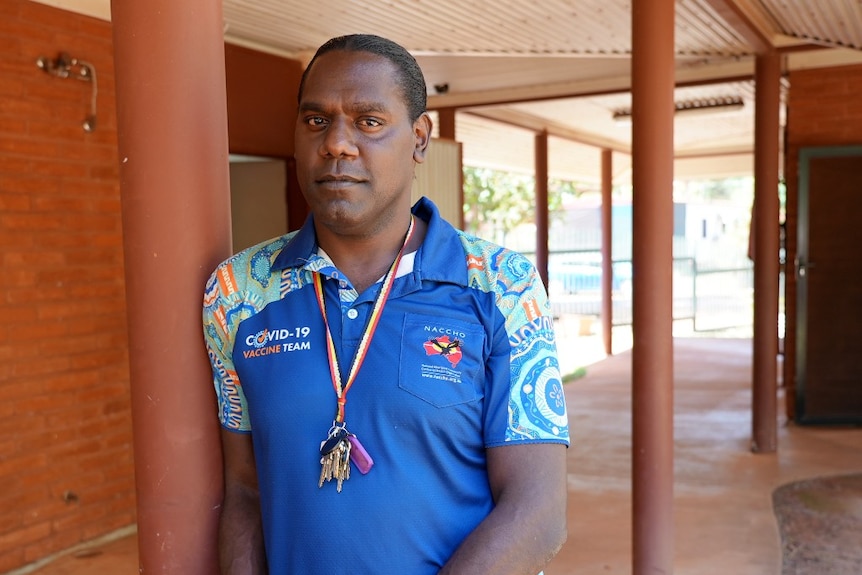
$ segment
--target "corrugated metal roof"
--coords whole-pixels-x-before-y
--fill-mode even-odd
[[[546,0],[541,3],[531,3],[515,0],[465,2],[461,0],[417,0],[413,2],[370,1],[366,2],[287,0],[224,0],[224,13],[228,37],[267,46],[288,53],[304,53],[313,50],[331,36],[357,32],[369,32],[392,38],[417,54],[460,55],[529,55],[533,56],[600,55],[630,55],[631,4],[625,0]],[[680,0],[677,4],[677,50],[680,55],[712,55],[735,56],[750,53],[742,36],[725,23],[706,0]]]
[[[380,34],[401,43],[417,56],[429,86],[429,103],[432,107],[453,106],[472,112],[458,114],[458,136],[464,143],[465,161],[486,164],[505,157],[503,165],[532,170],[532,149],[519,141],[531,142],[535,130],[547,129],[558,140],[575,144],[554,144],[550,151],[553,165],[597,179],[599,168],[593,157],[598,144],[621,152],[615,156],[625,157],[629,143],[627,131],[611,121],[612,110],[629,105],[632,0],[545,0],[536,3],[519,0],[362,0],[224,0],[225,39],[230,42],[306,60],[321,43],[336,35],[359,32]],[[742,111],[700,117],[695,123],[681,118],[675,124],[675,148],[680,156],[700,155],[712,151],[741,156],[753,150],[753,100],[751,83],[739,80],[753,76],[755,51],[771,46],[782,49],[811,45],[832,48],[825,52],[805,52],[785,58],[785,66],[792,67],[797,58],[805,58],[805,65],[862,62],[862,0],[676,0],[675,36],[677,80],[690,87],[677,89],[676,99],[720,94],[741,94],[746,104]],[[39,0],[45,3],[106,18],[110,11],[110,0]],[[445,94],[437,94],[435,84],[449,87]],[[564,150],[556,160],[554,146]],[[529,128],[518,131],[511,124]]]
[[[753,51],[746,43],[743,36],[727,24],[719,15],[707,0],[677,1],[675,29],[675,41],[677,53],[681,55],[711,55],[740,56],[749,54]]]
[[[466,105],[472,112],[457,115],[457,138],[463,142],[465,161],[479,165],[512,167],[526,171],[532,170],[533,130],[544,129],[556,137],[548,149],[553,170],[560,176],[578,174],[589,179],[598,178],[597,144],[620,151],[616,164],[619,178],[627,174],[630,131],[612,121],[613,110],[630,105],[631,2],[627,0],[546,0],[538,4],[514,0],[481,1],[445,0],[388,1],[224,0],[227,38],[306,58],[330,36],[356,32],[370,32],[392,38],[413,51],[424,70],[433,106]],[[738,81],[739,77],[753,75],[753,56],[758,44],[753,38],[783,46],[808,42],[855,48],[862,46],[862,11],[859,0],[677,0],[675,26],[678,77],[690,77],[695,84],[723,76],[733,82],[677,89],[676,100],[738,95],[746,103],[742,110],[689,119],[681,117],[675,121],[675,146],[680,157],[710,154],[751,155],[753,147],[753,83]],[[433,86],[446,84],[446,93],[438,96]],[[558,96],[578,96],[560,99],[547,99]]]
[[[788,36],[828,46],[862,49],[862,2],[855,0],[760,0],[765,10],[769,12],[779,27],[781,33]]]

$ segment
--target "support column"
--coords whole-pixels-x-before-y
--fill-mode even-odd
[[[780,122],[779,118],[781,62],[777,51],[770,50],[757,56],[755,63],[755,172],[753,221],[754,235],[754,290],[753,351],[752,452],[774,453],[777,448],[777,380],[779,272],[779,208],[778,185]]]
[[[632,5],[633,179],[633,350],[632,354],[633,406],[633,575],[669,574],[673,572],[673,387],[672,286],[674,61],[674,0],[634,0]]]
[[[549,178],[548,155],[548,133],[544,131],[535,135],[535,146],[534,150],[535,160],[535,205],[536,215],[535,219],[536,231],[536,265],[540,276],[547,290],[549,283],[548,270],[549,230],[548,182]]]
[[[438,133],[440,138],[456,141],[456,114],[457,108],[451,107],[438,109]],[[458,201],[460,205],[464,206],[463,163],[463,150],[461,144],[459,144],[459,153],[460,157],[459,162],[460,184]],[[465,224],[463,211],[461,211],[458,220],[450,222],[460,229],[464,230]]]
[[[140,569],[141,574],[210,575],[217,572],[217,524],[222,498],[221,453],[212,378],[202,339],[201,306],[204,282],[215,265],[230,254],[230,210],[222,6],[220,0],[113,0],[111,5],[116,76],[120,170],[129,333],[131,392],[135,458]]]
[[[613,292],[612,287],[613,283],[612,236],[612,150],[604,148],[601,152],[601,234],[602,276],[602,299],[601,316],[603,343],[606,356],[612,355],[613,304]]]
[[[455,118],[456,108],[442,108],[437,111],[438,115],[438,133],[440,138],[455,140],[456,121]]]

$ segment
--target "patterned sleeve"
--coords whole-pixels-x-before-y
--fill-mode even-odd
[[[495,294],[497,308],[503,318],[508,345],[502,345],[506,357],[500,357],[498,363],[508,367],[508,391],[505,436],[502,441],[489,437],[489,445],[520,441],[569,443],[568,419],[556,347],[552,313],[545,289],[533,264],[521,254],[486,243],[477,258],[483,264],[470,272],[473,285],[484,281]],[[499,430],[501,414],[489,414],[489,421],[496,420],[490,427]],[[494,377],[503,378],[504,374],[496,373]],[[477,274],[485,277],[478,281]]]
[[[564,443],[569,442],[568,421],[561,375],[557,356],[552,316],[546,315],[531,317],[528,310],[524,323],[519,323],[509,335],[511,347],[510,365],[512,377],[510,391],[510,416],[506,441],[525,439],[559,440]],[[529,306],[535,303],[539,298],[523,304]],[[513,324],[507,320],[507,327]]]
[[[218,400],[219,418],[221,425],[228,430],[249,432],[250,428],[246,402],[232,359],[233,340],[239,320],[236,316],[242,314],[243,306],[234,268],[238,255],[219,266],[209,279],[205,289],[203,307],[203,327],[206,346],[213,373],[213,383]]]

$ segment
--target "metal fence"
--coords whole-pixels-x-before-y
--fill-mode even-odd
[[[752,329],[753,317],[753,268],[751,264],[725,267],[700,263],[694,257],[682,257],[673,259],[673,321],[690,321],[694,332],[746,331]],[[551,254],[549,258],[549,292],[554,315],[571,314],[585,316],[599,316],[601,312],[601,282],[592,277],[600,271],[600,251],[580,251]],[[632,281],[630,260],[613,260],[614,274],[612,300],[612,326],[629,326],[632,322]]]

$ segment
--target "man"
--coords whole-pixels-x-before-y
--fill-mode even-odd
[[[297,174],[312,215],[299,231],[251,248],[222,263],[208,282],[204,305],[204,329],[219,398],[225,463],[225,494],[220,527],[220,554],[223,574],[522,574],[537,574],[565,541],[567,421],[548,300],[535,270],[524,257],[453,229],[424,198],[411,209],[410,200],[415,164],[423,162],[431,134],[423,76],[414,59],[400,46],[377,36],[357,35],[331,39],[315,54],[300,83],[296,141]]]

